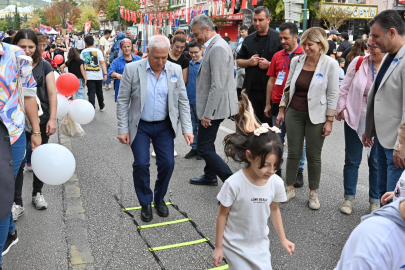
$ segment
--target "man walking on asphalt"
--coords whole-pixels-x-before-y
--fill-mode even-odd
[[[81,35],[79,35],[78,38],[75,43],[75,46],[79,51],[80,54],[85,47],[85,41],[83,40]]]
[[[266,107],[264,112],[266,117],[271,118],[273,126],[276,126],[276,119],[279,112],[279,106],[290,69],[290,63],[291,59],[304,53],[304,51],[297,41],[298,39],[298,29],[295,23],[287,22],[289,23],[283,23],[279,28],[280,41],[284,49],[276,53],[273,57],[267,75],[270,76],[267,87],[266,103]],[[304,148],[300,163],[299,169],[294,187],[303,187],[303,174],[306,152],[304,143]],[[284,123],[281,123],[279,127],[282,132],[278,134],[283,144],[284,144],[286,131]],[[281,165],[277,172],[277,173],[281,178]]]
[[[378,170],[378,178],[379,193],[380,197],[390,191],[394,191],[397,182],[405,168],[405,161],[399,156],[398,145],[399,140],[398,135],[398,128],[401,123],[405,122],[405,101],[403,98],[404,94],[405,80],[403,73],[405,66],[405,23],[399,14],[394,10],[384,10],[367,23],[370,28],[371,46],[378,46],[382,53],[387,53],[380,66],[378,72],[368,94],[365,135],[363,133],[363,144],[367,147],[371,147],[374,143],[377,148]]]
[[[94,38],[91,36],[86,36],[85,41],[86,45],[86,49],[81,52],[80,58],[84,61],[87,80],[88,96],[89,101],[95,109],[95,96],[97,95],[98,102],[100,111],[104,111],[105,106],[102,88],[102,84],[107,78],[107,71],[106,66],[102,52],[98,49],[94,48]]]
[[[150,222],[153,218],[151,203],[155,201],[155,208],[159,216],[166,217],[170,214],[164,200],[174,168],[174,140],[177,134],[179,120],[188,146],[192,143],[193,139],[189,102],[187,98],[187,93],[183,79],[182,71],[180,66],[167,61],[170,43],[167,37],[159,35],[150,37],[148,47],[148,58],[127,64],[122,75],[117,101],[118,137],[121,143],[130,145],[134,156],[133,171],[133,179],[136,193],[141,206],[141,219],[145,222]],[[151,139],[156,155],[156,162],[158,170],[158,179],[156,180],[154,192],[150,189],[150,143]]]
[[[272,121],[267,117],[264,114],[266,103],[266,87],[268,82],[269,76],[266,74],[274,54],[283,49],[280,42],[278,32],[269,27],[270,19],[270,15],[267,7],[261,6],[254,9],[253,21],[256,32],[246,37],[237,55],[237,65],[240,67],[245,69],[246,74],[243,86],[246,90],[256,115],[261,123],[268,123],[271,125]]]
[[[190,25],[196,42],[203,44],[205,49],[203,59],[197,75],[196,100],[197,115],[200,120],[198,131],[198,153],[205,161],[204,175],[198,178],[192,178],[189,183],[199,185],[218,185],[217,180],[217,174],[223,182],[232,175],[232,171],[224,161],[215,151],[215,142],[220,124],[226,118],[238,114],[237,95],[235,90],[234,77],[234,58],[230,47],[226,41],[219,35],[215,32],[215,27],[210,18],[203,14],[194,17]]]

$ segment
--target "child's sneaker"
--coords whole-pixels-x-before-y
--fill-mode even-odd
[[[48,208],[48,204],[45,200],[43,195],[41,193],[37,192],[36,196],[34,196],[32,197],[32,201],[35,206],[37,210],[43,210]]]
[[[31,164],[26,164],[24,168],[24,171],[31,172],[33,171],[32,166]]]
[[[13,220],[16,221],[17,221],[19,217],[22,217],[20,216],[24,215],[24,207],[20,206],[21,205],[16,205],[14,202],[12,208],[12,212]]]

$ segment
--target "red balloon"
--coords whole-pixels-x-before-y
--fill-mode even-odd
[[[73,95],[74,94],[78,91],[80,84],[79,80],[78,79],[74,74],[70,73],[64,73],[57,78],[56,83],[56,87],[60,94],[67,96]]]
[[[59,65],[60,64],[63,62],[63,56],[61,55],[56,55],[54,58],[55,63]]]
[[[45,59],[50,56],[48,52],[45,51],[42,53],[42,57]]]

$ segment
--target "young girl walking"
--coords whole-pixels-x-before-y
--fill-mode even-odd
[[[278,135],[278,128],[271,128],[266,124],[261,125],[257,122],[251,103],[243,92],[242,99],[239,103],[239,113],[235,118],[237,129],[236,133],[228,135],[224,140],[226,156],[240,163],[246,163],[246,167],[238,171],[226,180],[217,198],[220,202],[220,209],[217,217],[216,232],[216,248],[213,254],[214,265],[219,267],[224,255],[229,265],[229,269],[236,270],[251,270],[272,269],[271,265],[270,242],[268,237],[269,231],[267,224],[268,218],[270,217],[282,245],[291,256],[296,246],[285,237],[281,214],[278,203],[286,200],[285,190],[283,180],[275,174],[280,164],[282,152],[282,145]]]

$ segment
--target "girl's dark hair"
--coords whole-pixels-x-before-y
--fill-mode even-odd
[[[69,52],[67,58],[68,56],[68,59],[66,63],[66,65],[68,65],[73,61],[78,61],[80,59],[80,55],[78,49],[73,47],[71,48],[70,48]]]
[[[38,39],[36,34],[33,30],[28,28],[24,28],[24,29],[19,30],[12,40],[12,45],[16,45],[17,46],[18,42],[22,39],[28,39],[32,41],[33,41],[36,46],[36,49],[32,57],[33,61],[33,63],[37,63],[40,61],[41,57],[41,55],[38,49]]]
[[[366,43],[361,39],[357,39],[354,44],[351,50],[347,56],[346,59],[349,63],[355,58],[358,56],[364,56],[364,52],[366,48]]]
[[[279,158],[276,167],[278,168],[280,164],[282,156],[282,144],[278,135],[274,132],[270,130],[266,133],[263,133],[258,136],[254,135],[254,131],[261,126],[261,125],[254,114],[253,108],[244,90],[242,93],[242,99],[238,102],[239,106],[239,113],[234,118],[236,125],[236,133],[230,134],[225,137],[223,142],[225,154],[228,158],[232,158],[235,162],[242,163],[246,163],[248,168],[251,165],[246,156],[246,150],[250,151],[254,160],[259,156],[261,160],[260,164],[260,168],[263,168],[265,163],[266,157],[270,154],[274,154]]]

